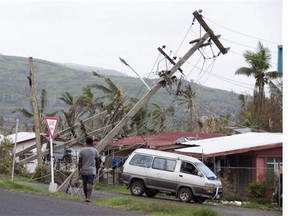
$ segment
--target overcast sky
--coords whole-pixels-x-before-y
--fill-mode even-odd
[[[153,66],[159,55],[157,48],[162,45],[166,45],[165,51],[172,56],[182,57],[192,46],[188,43],[203,34],[203,29],[201,33],[197,21],[192,25],[194,11],[201,9],[204,19],[216,35],[221,34],[220,40],[224,47],[231,47],[230,52],[215,59],[208,59],[219,52],[214,46],[212,52],[210,47],[206,47],[203,53],[206,57],[206,61],[199,52],[191,57],[183,67],[185,77],[203,85],[243,93],[253,94],[254,80],[243,76],[234,76],[235,71],[240,67],[247,66],[242,55],[246,50],[255,51],[259,40],[270,50],[272,55],[271,70],[277,70],[277,48],[282,42],[282,0],[231,0],[197,1],[193,0],[187,1],[142,1],[138,0],[130,1],[29,1],[0,0],[0,22],[1,30],[0,39],[1,43],[0,54],[38,58],[61,63],[72,63],[118,70],[132,76],[136,76],[132,70],[119,61],[119,56],[123,57],[130,65],[136,71],[143,77],[155,78],[156,74],[151,72],[165,68],[166,64],[163,60],[153,68]]]

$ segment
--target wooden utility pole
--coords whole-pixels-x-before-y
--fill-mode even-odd
[[[149,100],[162,86],[162,82],[158,82],[158,83],[154,85],[148,93],[142,97],[126,115],[106,136],[100,142],[96,147],[99,152],[101,152],[112,138],[116,135],[118,134],[118,133],[129,120],[144,106],[146,105]],[[204,42],[208,39],[209,35],[207,32],[203,37],[201,37],[199,41],[181,58],[179,60],[170,70],[166,72],[165,79],[169,80],[172,76],[190,57]]]
[[[177,63],[168,59],[173,65],[173,66],[170,70],[165,72],[162,77],[163,79],[153,86],[134,106],[116,126],[104,137],[96,147],[96,148],[100,153],[104,149],[113,137],[119,133],[119,132],[127,123],[142,107],[146,105],[150,98],[164,85],[173,81],[173,75],[178,69],[181,73],[182,71],[180,68],[193,54],[196,51],[201,47],[206,45],[203,43],[210,37],[212,41],[213,41],[223,54],[227,53],[227,49],[223,47],[218,38],[203,20],[201,15],[196,11],[193,14],[203,28],[205,29],[206,33],[200,38],[196,40],[194,46],[188,50],[188,51],[183,57],[179,59]],[[76,176],[77,168],[64,182],[58,189],[58,191],[64,191],[68,185],[71,179]],[[162,53],[160,48],[157,49]]]
[[[197,39],[197,41],[193,47],[189,49],[187,53],[181,58],[179,60],[176,64],[172,61],[172,62],[174,66],[170,69],[172,70],[167,71],[163,77],[166,82],[170,81],[174,73],[178,70],[182,71],[180,68],[193,54],[198,49],[203,45],[206,40],[210,37],[211,39],[216,45],[222,53],[222,54],[226,54],[227,52],[227,48],[224,48],[217,36],[215,36],[213,32],[206,23],[198,12],[199,11],[195,11],[193,14],[194,16],[206,32],[201,38]],[[157,84],[153,86],[149,92],[140,100],[133,107],[119,123],[104,137],[96,147],[99,152],[103,150],[108,143],[122,128],[142,107],[146,105],[149,99],[161,88],[162,84],[162,82],[158,82]],[[158,49],[160,52],[159,48]]]
[[[32,104],[34,116],[35,133],[36,137],[37,158],[38,165],[37,165],[38,167],[42,165],[43,164],[42,159],[41,145],[40,128],[40,117],[38,107],[37,97],[36,93],[35,80],[34,67],[33,62],[33,58],[31,57],[29,57],[29,64],[30,76],[29,78],[31,91],[32,99]]]

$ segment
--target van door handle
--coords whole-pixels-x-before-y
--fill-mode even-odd
[[[183,175],[179,175],[179,177],[183,177]]]

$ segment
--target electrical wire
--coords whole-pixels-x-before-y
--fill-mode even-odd
[[[182,46],[188,35],[188,34],[191,30],[194,23],[192,22],[187,31],[179,46],[176,50],[175,53],[176,55],[178,52]]]
[[[248,37],[262,41],[263,41],[273,44],[278,45],[280,44],[273,41],[268,40],[254,36],[247,34],[234,30],[230,28],[228,28],[222,25],[218,24],[205,16],[205,20],[206,19],[210,22],[229,31],[242,35]]]
[[[243,54],[236,52],[232,50],[228,51],[232,53],[243,57]],[[276,65],[278,64],[274,62],[270,62],[272,63],[271,64]],[[258,59],[254,59],[257,60],[260,62]],[[261,61],[264,62],[266,61]],[[252,58],[251,59],[252,61]]]
[[[191,63],[187,61],[188,62],[186,63],[191,65],[195,68],[199,69],[202,72],[200,73],[205,72],[202,74],[208,73],[209,75],[228,83],[241,87],[245,88],[252,90],[255,88],[250,86],[252,85],[238,81],[235,81],[228,78],[226,78],[217,74],[211,72],[213,71],[210,71],[210,72],[205,69],[198,67],[198,66]],[[194,83],[198,83],[202,77],[201,75],[201,77]]]
[[[221,37],[221,40],[236,44],[241,46],[253,49],[255,49],[255,47],[254,46],[250,46],[245,44],[234,41]],[[277,51],[269,50],[271,52],[277,54],[278,52]]]
[[[206,77],[204,81],[203,82],[204,85],[205,83],[210,75],[211,75],[213,69],[215,64],[215,59],[212,60],[214,61],[212,61],[207,69],[207,70],[211,67],[210,71],[208,72]]]

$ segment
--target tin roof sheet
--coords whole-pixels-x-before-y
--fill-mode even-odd
[[[200,140],[194,140],[186,142],[182,142],[182,144],[189,145],[193,145],[193,147],[188,147],[175,150],[179,152],[188,153],[205,154],[205,155],[221,153],[230,152],[240,150],[248,150],[254,148],[261,147],[278,144],[282,144],[283,140],[283,133],[260,133],[250,132],[252,133],[247,133],[221,137],[212,138]]]

